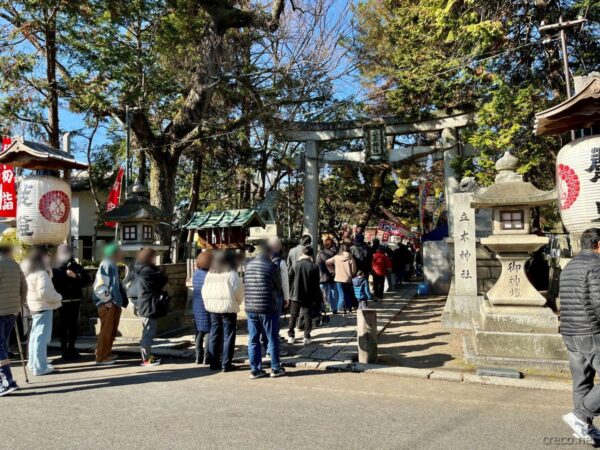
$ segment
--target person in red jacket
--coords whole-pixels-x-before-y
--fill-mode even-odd
[[[392,268],[392,261],[385,253],[383,248],[379,247],[373,256],[372,263],[372,270],[374,290],[374,295],[378,300],[383,298],[386,275]]]

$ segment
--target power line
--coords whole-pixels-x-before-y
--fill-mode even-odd
[[[505,50],[484,58],[476,59],[491,52],[488,52],[472,57],[472,59],[465,63],[455,67],[447,69],[432,75],[432,77],[437,77],[469,66],[475,62],[479,63],[494,59],[531,46],[541,44],[547,44],[558,40],[558,37],[553,37],[530,42],[514,48]],[[356,96],[337,103],[336,104],[327,106],[311,112],[308,114],[311,116],[351,103],[355,101]],[[395,89],[397,87],[387,87],[370,93],[371,96],[378,96],[381,94]],[[398,71],[402,71],[409,70],[414,67],[399,68]]]

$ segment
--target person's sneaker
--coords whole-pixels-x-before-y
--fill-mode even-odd
[[[303,343],[305,345],[310,345],[312,343],[312,339],[310,338],[304,338]]]
[[[57,371],[52,367],[49,365],[47,369],[41,372],[33,372],[33,375],[36,376],[42,376],[51,374]]]
[[[286,370],[282,367],[280,369],[271,371],[270,376],[271,378],[275,378],[283,376],[286,374]]]
[[[222,373],[232,372],[235,371],[239,370],[239,367],[235,365],[231,364],[233,365],[231,365],[227,367],[222,368]]]
[[[118,357],[116,354],[112,354],[110,355],[105,359],[115,361],[119,358]]]
[[[161,360],[152,356],[147,360],[142,362],[141,365],[142,366],[144,367],[157,366],[161,364]]]
[[[12,391],[10,387],[11,386],[0,384],[0,397],[5,395],[9,394],[15,390],[13,389]]]
[[[295,338],[291,336],[290,335],[287,339],[287,343],[290,345],[293,345],[295,340]]]
[[[578,418],[573,412],[567,414],[562,417],[564,422],[571,427],[574,432],[574,436],[578,438],[591,445],[593,445],[596,443],[589,431],[591,426],[586,422]]]
[[[250,379],[258,379],[267,376],[267,373],[263,370],[259,370],[261,371],[252,371],[250,377]]]
[[[289,351],[284,347],[280,347],[280,351],[279,352],[280,356],[287,356],[289,355]]]
[[[107,358],[109,359],[107,359],[100,361],[96,361],[96,363],[94,363],[98,366],[107,366],[116,364],[114,359]]]
[[[591,422],[588,426],[588,433],[596,442],[600,442],[600,429],[599,429],[592,423]]]

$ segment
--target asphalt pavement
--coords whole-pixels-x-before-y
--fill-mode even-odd
[[[55,364],[62,371],[45,377],[32,377],[30,385],[25,384],[19,367],[12,368],[23,388],[20,392],[0,399],[2,415],[0,422],[2,449],[187,449],[196,448],[219,449],[298,449],[313,448],[336,449],[527,449],[571,446],[586,447],[573,439],[560,416],[570,409],[570,393],[457,383],[380,375],[293,369],[284,378],[251,380],[247,370],[223,374],[213,372],[184,360],[172,360],[155,368],[140,368],[137,359],[124,360],[111,367],[95,367],[89,355],[83,362],[66,365]]]

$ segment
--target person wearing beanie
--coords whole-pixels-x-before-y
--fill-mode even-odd
[[[79,314],[81,301],[83,297],[82,289],[92,283],[91,279],[80,264],[77,263],[73,256],[71,248],[65,244],[60,244],[57,249],[52,281],[57,292],[62,295],[62,306],[58,309],[59,317],[59,331],[61,346],[62,358],[66,360],[73,359],[79,359],[81,356],[77,351],[75,347],[79,329]]]
[[[27,283],[23,273],[19,265],[13,259],[11,246],[0,242],[0,284],[3,290],[3,294],[0,298],[0,396],[8,395],[19,388],[13,377],[10,365],[9,352],[9,343],[10,337],[13,332],[16,318],[27,301]]]
[[[97,307],[101,325],[100,332],[97,339],[96,360],[96,365],[109,365],[114,364],[115,358],[111,355],[113,344],[117,334],[122,308],[127,307],[128,301],[126,292],[120,278],[117,264],[120,262],[122,257],[119,246],[115,243],[110,243],[104,247],[103,252],[104,257],[97,271],[93,287],[93,296],[94,302]]]

